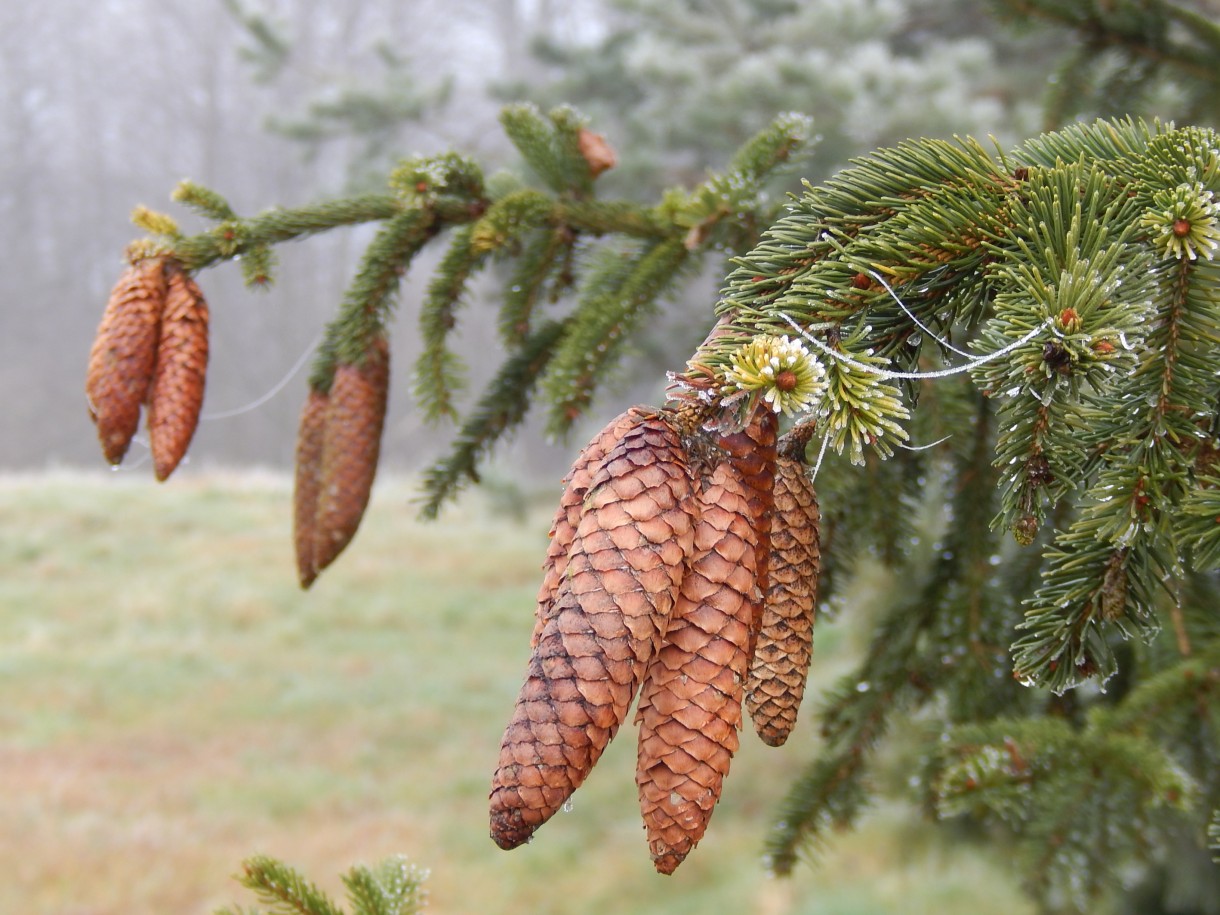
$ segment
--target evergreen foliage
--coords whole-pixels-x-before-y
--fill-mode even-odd
[[[577,105],[635,153],[608,182],[625,194],[646,192],[719,166],[775,111],[798,110],[814,117],[819,137],[818,156],[803,169],[804,177],[819,180],[840,168],[859,150],[895,143],[905,137],[1016,130],[1008,141],[1039,127],[1037,93],[1013,92],[1013,85],[1040,81],[1055,59],[1057,43],[994,33],[994,18],[985,4],[920,0],[801,3],[778,0],[725,0],[712,4],[696,0],[611,0],[608,30],[592,42],[543,37],[535,41],[535,56],[551,78],[537,84],[508,82],[496,90],[503,99],[530,98],[545,106],[567,101]]]
[[[378,41],[364,52],[375,61],[377,75],[370,81],[347,79],[336,82],[332,74],[301,74],[304,63],[288,27],[253,7],[247,0],[223,0],[225,8],[244,31],[247,41],[238,51],[242,59],[250,65],[255,82],[266,85],[286,81],[290,72],[296,81],[306,80],[318,86],[298,113],[270,115],[266,120],[266,129],[300,144],[307,159],[315,158],[328,143],[353,139],[358,144],[349,164],[349,184],[365,189],[375,186],[385,163],[390,161],[403,139],[405,125],[417,123],[448,105],[453,92],[453,81],[447,78],[427,87],[416,77],[410,58],[399,52],[391,40]]]
[[[374,867],[355,866],[341,877],[348,893],[351,915],[419,915],[426,901],[426,892],[421,885],[428,875],[402,856],[395,856],[382,861]],[[267,856],[255,856],[245,861],[238,881],[253,892],[266,909],[267,915],[349,915],[301,873],[283,862]],[[218,910],[217,915],[262,915],[259,909],[225,908]]]
[[[1192,123],[1214,123],[1220,116],[1220,103],[1214,91],[1217,78],[1216,58],[1220,51],[1220,25],[1214,18],[1215,7],[1204,0],[1145,0],[1111,3],[1064,0],[996,0],[995,4],[1004,19],[1023,28],[1032,28],[1043,35],[1073,32],[1077,40],[1065,53],[1051,82],[1047,102],[1048,122],[1059,125],[1081,115],[1114,116],[1142,110],[1171,108]]]

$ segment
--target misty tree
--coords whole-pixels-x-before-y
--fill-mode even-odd
[[[739,0],[710,4],[697,0],[669,3],[648,0],[612,0],[605,33],[580,42],[539,35],[534,51],[550,78],[543,82],[512,81],[496,87],[504,99],[528,98],[545,107],[563,102],[576,104],[633,153],[607,184],[625,193],[654,191],[673,181],[694,181],[706,168],[717,166],[777,111],[800,111],[813,117],[817,126],[817,152],[803,167],[801,176],[815,180],[834,172],[860,151],[914,136],[985,135],[998,131],[1006,144],[1038,128],[1039,93],[1023,87],[1040,82],[1057,43],[1034,45],[994,28],[994,20],[980,4],[860,0],[835,4],[797,3],[786,0]]]
[[[614,418],[576,459],[555,517],[528,670],[493,779],[491,834],[505,848],[525,842],[577,789],[640,692],[640,804],[657,870],[676,868],[707,829],[747,711],[766,743],[783,743],[804,687],[815,608],[845,607],[853,577],[872,564],[889,577],[871,612],[872,640],[859,666],[820,702],[821,749],[784,801],[768,851],[779,873],[853,822],[878,789],[868,779],[880,746],[897,734],[911,748],[904,794],[941,819],[977,825],[976,837],[1005,843],[1028,891],[1044,911],[1157,910],[1175,900],[1209,912],[1220,896],[1208,846],[1220,828],[1220,580],[1217,343],[1220,336],[1220,139],[1214,129],[1116,117],[1072,125],[1004,149],[972,140],[907,140],[863,156],[775,212],[763,189],[812,137],[807,118],[782,116],[748,140],[723,171],[644,203],[598,193],[615,154],[577,111],[515,105],[500,120],[529,173],[494,176],[456,152],[402,161],[383,192],[243,217],[215,190],[184,182],[174,196],[216,224],[192,236],[165,214],[140,211],[141,239],[108,307],[90,365],[91,404],[108,457],[121,457],[144,405],[173,462],[186,449],[205,378],[207,309],[191,275],[238,257],[250,284],[271,280],[275,245],[339,227],[372,222],[378,230],[317,351],[300,420],[294,505],[298,574],[308,587],[356,534],[376,470],[391,375],[387,335],[402,274],[429,245],[443,248],[421,310],[414,396],[428,416],[458,424],[451,451],[426,475],[427,511],[437,511],[538,401],[558,434],[588,412],[629,339],[648,331],[665,300],[707,254],[737,252],[720,296],[704,317],[705,340],[670,375],[665,402]],[[453,399],[463,374],[451,344],[459,317],[496,327],[503,348],[496,374],[468,409]],[[471,277],[499,261],[507,278],[495,313],[462,311]],[[1097,6],[1093,16],[1114,26],[1170,5]],[[1220,24],[1199,14],[1174,19],[1204,45],[1220,43]]]

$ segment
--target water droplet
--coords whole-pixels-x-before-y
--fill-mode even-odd
[[[565,813],[571,813],[574,808],[573,801],[571,797],[567,798],[562,805],[562,811]]]

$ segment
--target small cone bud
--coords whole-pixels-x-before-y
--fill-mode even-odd
[[[756,537],[746,487],[729,461],[721,461],[705,481],[699,497],[700,517],[695,530],[694,549],[664,641],[650,663],[641,691],[637,719],[640,726],[636,777],[642,814],[654,865],[660,873],[671,874],[704,835],[738,744],[750,630],[757,602],[756,569]]]
[[[160,481],[167,479],[184,457],[197,426],[204,395],[209,344],[208,339],[209,311],[201,290],[185,270],[172,261],[167,264],[167,294],[158,339],[154,377],[149,393],[147,422],[156,478]]]
[[[693,482],[679,435],[664,416],[653,414],[629,428],[594,473],[584,500],[585,506],[550,617],[538,637],[514,712],[503,738],[490,797],[491,836],[503,849],[519,846],[560,807],[585,778],[621,724],[675,602],[694,534]]]
[[[344,364],[337,367],[329,394],[322,438],[318,502],[315,524],[314,553],[314,573],[319,573],[334,561],[354,536],[369,500],[377,466],[388,396],[389,370],[389,349],[384,339],[380,338],[370,349],[361,365]]]
[[[614,419],[589,442],[577,457],[564,481],[565,487],[551,527],[547,553],[543,568],[543,581],[538,593],[535,626],[530,645],[535,645],[545,624],[549,620],[557,591],[566,571],[569,552],[584,511],[584,499],[594,475],[600,467],[606,455],[628,430],[648,415],[645,408],[633,407]]]
[[[746,703],[756,730],[763,742],[771,746],[782,746],[794,726],[805,687],[810,663],[820,561],[819,533],[820,515],[816,493],[801,462],[782,456],[777,460],[774,487],[775,510],[772,527],[769,580],[760,627],[746,685]]]
[[[604,172],[614,167],[617,163],[617,157],[613,149],[602,135],[593,132],[582,128],[579,132],[577,137],[580,153],[587,163],[592,177],[596,178]]]
[[[112,289],[90,353],[86,383],[86,396],[105,459],[112,464],[119,464],[139,426],[140,410],[148,395],[156,363],[158,335],[167,289],[163,258],[149,258],[138,261],[127,268]]]
[[[322,455],[328,394],[312,388],[301,413],[296,450],[294,489],[294,543],[299,580],[302,588],[308,588],[317,576],[314,553],[317,513],[321,482]]]

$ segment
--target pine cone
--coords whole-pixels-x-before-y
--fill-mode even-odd
[[[366,354],[363,365],[344,364],[337,367],[328,398],[320,461],[320,485],[315,525],[313,562],[314,574],[319,573],[334,561],[354,536],[368,502],[378,463],[380,443],[388,400],[389,350],[385,338],[378,338]]]
[[[326,416],[329,398],[325,392],[311,389],[301,414],[296,451],[294,490],[294,542],[299,580],[302,588],[308,588],[317,577],[314,553],[316,538],[316,519],[321,483],[322,452]]]
[[[741,430],[720,435],[718,442],[739,474],[746,488],[754,529],[757,533],[756,548],[756,577],[760,595],[766,595],[768,588],[768,566],[771,549],[770,543],[774,505],[773,487],[777,452],[778,416],[763,404],[758,404]],[[749,652],[753,657],[755,638],[761,624],[762,600],[756,603],[756,616],[751,627],[752,636]]]
[[[547,553],[543,568],[543,581],[538,593],[535,626],[531,639],[531,646],[536,645],[542,630],[551,615],[557,591],[566,571],[569,553],[584,511],[584,499],[594,475],[601,466],[606,454],[614,447],[627,431],[649,415],[648,409],[636,406],[631,408],[607,424],[581,451],[564,480],[565,488],[551,526]]]
[[[105,459],[112,464],[119,464],[139,426],[140,409],[148,394],[156,362],[158,333],[166,297],[166,282],[163,258],[150,258],[138,261],[127,268],[113,287],[90,353],[86,383],[86,394],[91,417],[95,423]]]
[[[819,533],[820,517],[816,493],[802,462],[781,456],[777,461],[774,488],[775,512],[772,527],[769,581],[760,628],[746,686],[746,704],[759,737],[770,746],[782,746],[794,726],[805,687],[810,662],[820,563]]]
[[[662,415],[642,416],[611,450],[591,480],[565,572],[550,615],[537,640],[517,704],[503,738],[490,798],[491,836],[504,849],[516,847],[552,816],[585,778],[621,724],[673,606],[693,539],[694,511],[691,476],[678,433]]]
[[[147,422],[156,478],[162,482],[173,472],[185,454],[197,426],[204,394],[208,356],[208,333],[209,311],[201,290],[191,277],[174,260],[166,264],[167,292],[158,339],[154,377],[149,393]]]
[[[750,628],[758,599],[756,581],[756,534],[744,483],[730,462],[721,460],[704,483],[699,498],[701,513],[695,532],[694,550],[663,645],[648,665],[636,717],[640,725],[636,782],[653,862],[659,873],[671,874],[701,838],[707,826],[738,745]]]

